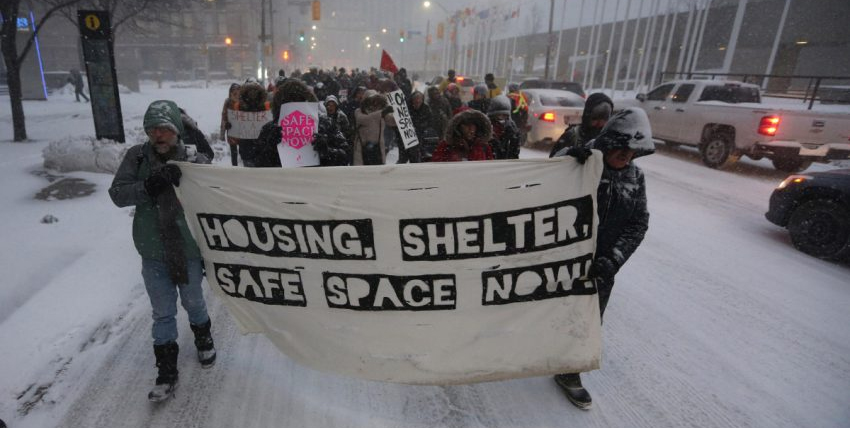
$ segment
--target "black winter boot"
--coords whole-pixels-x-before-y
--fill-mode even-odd
[[[579,372],[571,374],[559,374],[554,376],[554,380],[564,391],[569,401],[579,408],[585,410],[590,409],[592,405],[592,400],[590,395],[586,389],[582,386]]]
[[[211,334],[211,321],[208,320],[207,322],[201,325],[190,325],[195,337],[195,343],[198,355],[198,359],[202,366],[202,368],[208,368],[214,365],[216,358],[216,352]]]
[[[177,358],[178,360],[179,347],[177,343],[172,342],[161,345],[154,345],[154,352],[156,359],[156,365],[158,369],[158,374],[155,386],[148,395],[149,401],[154,402],[161,402],[173,396],[178,381]]]

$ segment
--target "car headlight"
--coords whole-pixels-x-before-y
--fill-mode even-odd
[[[803,182],[812,178],[812,176],[806,175],[791,175],[784,179],[777,187],[777,189],[783,189],[792,184],[797,184]]]

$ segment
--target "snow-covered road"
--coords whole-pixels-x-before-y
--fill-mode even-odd
[[[22,145],[2,142],[0,234],[6,236],[0,261],[12,280],[0,285],[0,297],[17,299],[9,314],[0,315],[0,417],[13,427],[680,427],[847,427],[850,418],[850,266],[822,261],[793,250],[786,232],[763,219],[771,190],[785,176],[759,163],[744,163],[731,172],[704,168],[694,150],[659,147],[659,154],[637,160],[646,173],[651,217],[647,239],[620,273],[605,317],[602,369],[585,375],[585,384],[594,397],[594,409],[582,412],[569,404],[549,377],[457,386],[412,386],[370,382],[313,371],[291,361],[262,336],[241,336],[222,304],[211,294],[209,300],[219,360],[213,369],[201,370],[194,359],[191,335],[184,315],[180,315],[181,380],[176,399],[154,407],[145,398],[156,372],[149,337],[149,305],[141,285],[138,258],[131,244],[128,211],[112,207],[105,190],[112,178],[102,174],[71,174],[97,183],[96,194],[76,201],[33,202],[29,197],[47,182],[29,173],[39,168],[38,152],[47,142]],[[138,116],[150,100],[167,97],[150,89],[146,98],[124,107],[126,117]],[[28,226],[49,212],[61,219],[54,225]],[[192,98],[197,105],[217,105],[220,93]],[[207,133],[215,128],[215,111],[198,120]],[[0,117],[5,132],[9,117],[7,100]],[[526,150],[522,156],[537,157],[543,154]],[[20,287],[37,287],[41,291],[21,292]]]

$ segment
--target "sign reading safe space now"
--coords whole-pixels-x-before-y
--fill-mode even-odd
[[[106,138],[121,142],[125,141],[122,116],[120,103],[112,42],[112,32],[108,12],[104,11],[78,10],[78,20],[87,75],[96,134],[97,139]]]

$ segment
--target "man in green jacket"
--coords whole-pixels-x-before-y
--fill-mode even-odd
[[[142,275],[151,304],[153,321],[152,334],[158,374],[155,386],[148,395],[150,402],[160,402],[172,396],[178,379],[177,360],[179,349],[177,342],[176,305],[178,294],[182,305],[187,312],[202,367],[210,367],[215,363],[216,354],[210,330],[211,326],[201,286],[203,268],[199,249],[188,229],[182,208],[177,199],[173,186],[179,186],[180,169],[167,161],[199,161],[190,157],[181,139],[184,130],[178,105],[171,101],[162,100],[151,103],[145,114],[143,125],[150,141],[128,149],[108,192],[117,207],[136,206],[133,224],[133,237],[135,246],[142,259]]]

